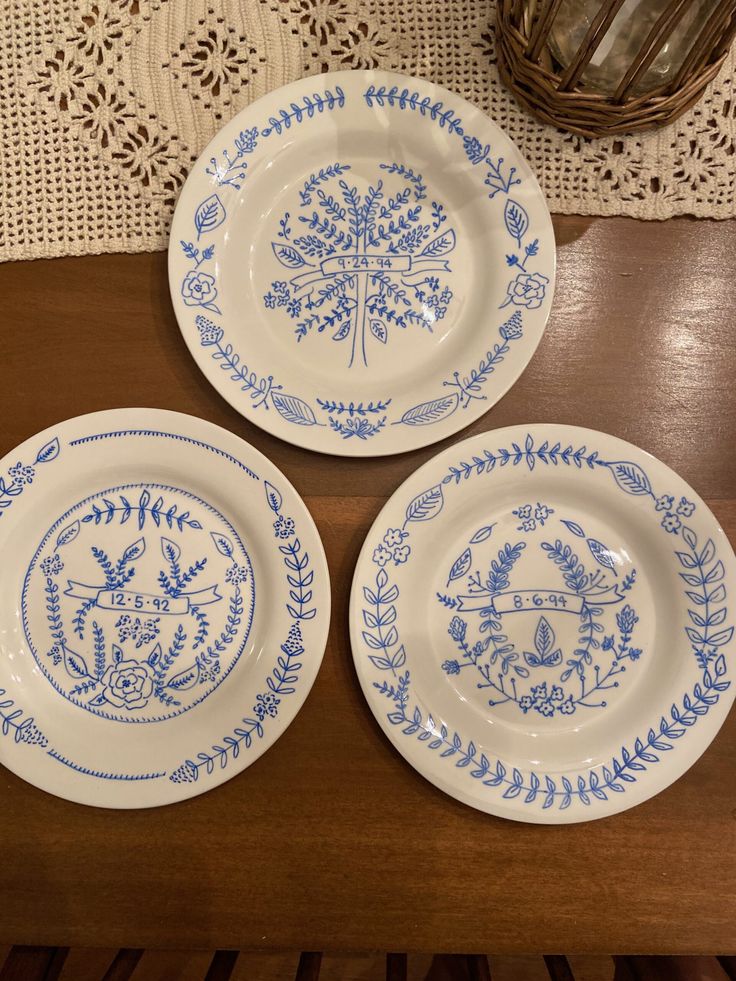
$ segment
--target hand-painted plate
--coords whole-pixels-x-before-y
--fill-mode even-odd
[[[608,435],[568,426],[535,425],[488,432],[447,449],[412,475],[386,504],[366,539],[354,577],[350,614],[354,658],[365,696],[387,736],[414,767],[444,791],[479,810],[525,822],[568,823],[604,817],[640,803],[671,784],[705,751],[733,704],[733,619],[728,598],[736,588],[736,559],[727,538],[704,503],[679,476],[642,450]]]
[[[321,452],[351,456],[391,454],[426,445],[456,432],[486,412],[519,377],[541,338],[551,306],[555,274],[555,243],[549,214],[538,184],[515,146],[487,116],[465,100],[426,81],[383,73],[356,71],[312,76],[270,94],[244,109],[217,135],[194,166],[176,207],[169,252],[170,289],[180,329],[197,363],[216,389],[249,420],[287,441]]]
[[[64,422],[26,441],[0,461],[0,550],[5,557],[0,574],[0,762],[26,780],[56,795],[87,804],[126,808],[164,804],[197,795],[238,774],[266,750],[293,720],[314,681],[324,651],[330,612],[328,573],[321,541],[307,509],[286,479],[266,458],[233,434],[189,415],[152,409],[124,409],[96,413]]]

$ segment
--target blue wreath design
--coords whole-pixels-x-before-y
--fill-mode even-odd
[[[191,518],[189,510],[181,512],[177,504],[165,508],[162,494],[155,498],[144,488],[133,503],[124,494],[144,485],[120,485],[109,489],[102,508],[96,502],[97,495],[85,498],[71,507],[49,529],[38,548],[37,556],[67,517],[71,521],[62,528],[56,540],[56,550],[65,547],[77,537],[81,523],[97,526],[117,520],[121,525],[129,521],[141,532],[150,521],[156,528],[201,530],[200,523]],[[56,657],[71,663],[78,684],[67,690],[45,669],[40,653],[31,641],[26,600],[29,578],[36,565],[36,555],[27,570],[23,588],[22,617],[28,645],[48,681],[60,695],[86,710],[91,709],[77,697],[101,689],[106,646],[102,632],[95,622],[91,628],[95,637],[95,668],[89,669],[83,657],[71,651],[62,620],[59,588],[50,569],[45,576],[46,613],[52,639],[59,652]],[[242,595],[238,583],[234,583],[226,624],[221,635],[205,651],[204,644],[209,625],[201,613],[195,613],[199,627],[194,649],[202,647],[199,657],[204,668],[234,641],[244,611]],[[112,563],[104,550],[97,549],[95,554],[110,588],[121,588],[133,578],[134,569],[127,564],[146,546],[142,540],[134,543],[124,553],[119,563]],[[154,683],[154,697],[168,707],[180,705],[173,696],[164,692],[165,676],[181,653],[185,637],[180,627],[166,655],[151,664]],[[205,565],[200,560],[187,570],[179,569],[174,558],[175,582],[162,574],[158,581],[166,595],[173,596],[194,579]],[[190,499],[218,517],[228,529],[243,554],[247,553],[235,529],[216,509],[190,492],[167,485],[147,485],[165,492],[171,491]],[[85,601],[72,622],[75,636],[83,638],[86,627],[86,620],[94,604]],[[232,542],[223,545],[220,538],[215,548],[232,559]],[[152,724],[166,717],[141,719],[129,718],[127,722],[137,724]],[[247,642],[253,613],[251,608],[240,652]],[[98,707],[93,712],[103,718],[117,718],[104,708]],[[219,687],[237,662],[237,657],[217,683]],[[88,513],[72,521],[72,516],[88,507]],[[71,444],[91,442],[94,437],[86,437]],[[200,699],[180,711],[187,711],[199,703]],[[207,698],[214,688],[201,697]]]
[[[390,676],[389,680],[373,681],[373,686],[392,703],[386,719],[406,737],[414,737],[484,786],[501,791],[501,798],[565,810],[575,801],[587,806],[622,792],[666,752],[707,712],[731,686],[723,649],[732,639],[735,627],[725,624],[728,614],[724,567],[711,538],[702,544],[693,530],[683,522],[695,512],[696,505],[682,497],[677,505],[673,494],[656,495],[646,471],[633,461],[606,461],[585,446],[576,447],[546,440],[536,447],[534,437],[528,433],[524,442],[484,452],[450,466],[440,482],[417,495],[407,506],[402,528],[388,531],[383,541],[402,541],[392,549],[380,544],[373,554],[374,562],[380,566],[373,583],[363,585],[363,640],[372,653],[368,656],[375,669]],[[624,746],[610,762],[579,775],[576,781],[533,771],[525,774],[515,767],[509,769],[500,759],[491,760],[470,741],[411,704],[411,676],[397,624],[398,584],[391,582],[387,569],[408,560],[411,547],[402,543],[411,536],[407,528],[412,522],[432,520],[444,509],[444,488],[504,467],[524,466],[531,472],[537,465],[606,470],[623,493],[650,498],[663,530],[685,543],[683,550],[675,550],[691,606],[687,611],[693,625],[684,628],[701,673],[700,680],[653,726],[629,746]]]
[[[9,468],[7,476],[0,478],[0,518],[4,516],[13,503],[36,478],[36,467],[53,461],[60,455],[60,444],[58,438],[54,437],[39,449],[32,463],[19,462]],[[0,735],[13,737],[14,742],[35,745],[45,748],[49,741],[36,724],[32,716],[27,716],[5,689],[0,688]]]

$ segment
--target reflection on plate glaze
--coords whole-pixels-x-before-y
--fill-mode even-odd
[[[24,582],[22,609],[27,641],[40,667],[60,695],[105,718],[128,722],[154,722],[182,713],[202,701],[222,682],[239,658],[247,640],[256,599],[252,566],[246,550],[234,527],[210,504],[181,488],[155,484],[130,484],[100,491],[69,508],[52,526],[34,555]]]
[[[273,270],[261,291],[262,310],[278,330],[291,330],[313,357],[328,339],[344,345],[346,367],[367,366],[373,353],[388,348],[400,333],[420,346],[451,311],[458,295],[452,258],[459,240],[446,204],[427,184],[415,160],[380,161],[371,180],[353,177],[354,161],[327,159],[295,187],[293,200],[277,218],[272,231]],[[497,323],[489,328],[487,353],[472,365],[452,366],[433,397],[398,411],[391,393],[376,392],[372,398],[348,403],[327,391],[312,400],[288,391],[272,371],[244,360],[222,326],[221,292],[214,245],[207,237],[230,220],[232,196],[247,184],[250,159],[270,153],[268,141],[346,107],[355,96],[338,85],[322,94],[312,93],[283,106],[261,126],[251,126],[211,158],[206,170],[210,193],[194,207],[189,232],[179,245],[189,264],[176,287],[184,306],[192,308],[199,343],[244,395],[251,409],[274,410],[291,426],[322,427],[337,440],[362,442],[380,440],[393,426],[430,427],[489,398],[484,387],[523,334],[523,311],[535,311],[548,302],[550,257],[542,254],[527,208],[512,195],[523,182],[516,168],[464,129],[461,118],[441,102],[407,89],[370,85],[360,94],[366,106],[413,113],[457,139],[462,165],[477,175],[489,198],[503,201],[497,220],[508,236],[508,252],[500,275],[507,286]]]
[[[565,810],[574,803],[589,806],[623,793],[715,705],[731,684],[723,649],[735,634],[728,615],[724,568],[713,539],[702,540],[687,523],[697,509],[693,501],[667,493],[657,494],[645,470],[632,460],[604,460],[597,451],[548,440],[538,444],[530,433],[522,442],[486,450],[451,465],[439,483],[425,489],[407,504],[401,527],[387,529],[373,548],[374,578],[361,584],[363,638],[374,673],[372,686],[389,701],[386,719],[403,737],[419,739],[427,749],[491,791],[526,805]],[[411,652],[402,644],[398,602],[403,569],[412,566],[411,536],[416,523],[434,520],[444,509],[446,495],[462,493],[467,482],[508,467],[530,473],[537,468],[565,468],[575,478],[588,471],[605,471],[621,492],[648,500],[661,535],[674,544],[673,556],[688,604],[688,622],[682,625],[699,672],[699,682],[681,694],[668,711],[606,763],[569,777],[532,770],[525,772],[490,757],[460,733],[436,722],[431,712],[411,702]],[[530,540],[499,543],[497,554],[482,562],[488,573],[482,576],[473,569],[478,546],[487,551],[496,526],[480,527],[447,572],[447,585],[464,582],[467,594],[454,589],[438,595],[438,601],[452,611],[446,631],[462,655],[442,665],[450,676],[469,668],[480,672],[484,696],[490,689],[492,701],[515,703],[521,713],[538,712],[540,717],[567,714],[598,706],[586,704],[601,679],[609,679],[643,655],[633,643],[639,617],[629,598],[635,594],[636,576],[619,565],[619,556],[568,516],[560,519],[566,531],[553,538],[546,535],[553,510],[540,502],[519,505],[522,521],[536,522],[526,530],[561,579],[560,587],[513,588],[513,572]],[[579,622],[579,648],[570,652],[557,642],[557,633],[572,607]],[[516,614],[529,621],[522,645],[510,643],[503,624]],[[469,611],[479,623],[480,651],[467,642],[470,619],[460,615]],[[534,672],[536,684],[523,692],[510,682],[517,677],[526,684]],[[562,692],[562,679],[578,688]]]

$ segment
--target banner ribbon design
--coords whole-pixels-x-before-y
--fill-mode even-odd
[[[615,604],[622,601],[623,597],[618,591],[618,587],[614,586],[593,596],[585,597],[570,592],[553,590],[545,588],[537,589],[511,590],[491,596],[480,593],[459,596],[456,611],[468,612],[484,610],[493,610],[497,614],[543,611],[565,612],[579,615],[584,609],[591,606]]]
[[[109,589],[68,580],[68,587],[63,594],[78,599],[93,601],[93,605],[102,609],[131,611],[141,613],[167,614],[180,616],[188,613],[191,608],[214,603],[223,598],[218,594],[216,585],[195,592],[183,593],[176,597],[138,592],[124,589]]]
[[[333,257],[321,261],[320,267],[291,278],[290,283],[300,292],[317,282],[344,273],[403,273],[402,280],[406,281],[428,272],[451,271],[449,261],[436,258],[414,258],[409,255],[376,255],[358,254],[354,255]]]

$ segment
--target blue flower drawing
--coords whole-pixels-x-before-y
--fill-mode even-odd
[[[108,667],[101,680],[104,687],[103,693],[106,700],[113,705],[119,708],[135,709],[144,707],[153,693],[153,677],[150,665],[131,659],[120,661]]]
[[[32,483],[35,472],[33,466],[25,466],[20,462],[9,468],[9,474],[15,483],[20,486]]]
[[[221,312],[214,302],[218,293],[215,283],[215,279],[212,275],[194,269],[187,273],[182,283],[181,290],[181,295],[186,305],[201,307],[216,313],[220,314]]]
[[[451,620],[448,632],[453,639],[457,642],[461,642],[465,640],[467,628],[467,622],[455,615]]]
[[[274,279],[262,296],[266,311],[283,311],[293,323],[296,341],[327,332],[333,342],[344,342],[349,366],[368,363],[369,345],[387,345],[395,334],[412,329],[432,333],[434,325],[445,317],[454,297],[448,282],[452,271],[449,258],[456,246],[456,232],[448,226],[443,204],[435,202],[427,208],[421,176],[401,164],[383,163],[375,180],[361,188],[344,176],[351,168],[346,164],[337,163],[326,166],[307,180],[297,202],[295,232],[289,222],[294,213],[286,213],[279,219],[279,230],[271,246],[275,257],[291,274],[289,280]]]
[[[45,576],[59,575],[64,567],[61,557],[57,554],[46,557],[41,563],[41,570]]]
[[[400,528],[389,528],[385,534],[382,542],[373,550],[373,562],[382,568],[387,564],[393,562],[397,567],[407,561],[411,552],[411,546],[400,544],[409,535]]]
[[[677,533],[681,526],[681,520],[677,515],[668,512],[664,516],[661,522],[662,527],[669,533]]]
[[[532,273],[522,272],[517,275],[515,280],[511,281],[507,288],[507,296],[500,308],[504,308],[511,303],[517,306],[533,309],[539,308],[543,303],[549,278],[539,273]]]
[[[223,330],[217,327],[213,322],[201,315],[198,315],[195,322],[200,334],[200,343],[204,346],[210,346],[219,343],[223,335]]]

